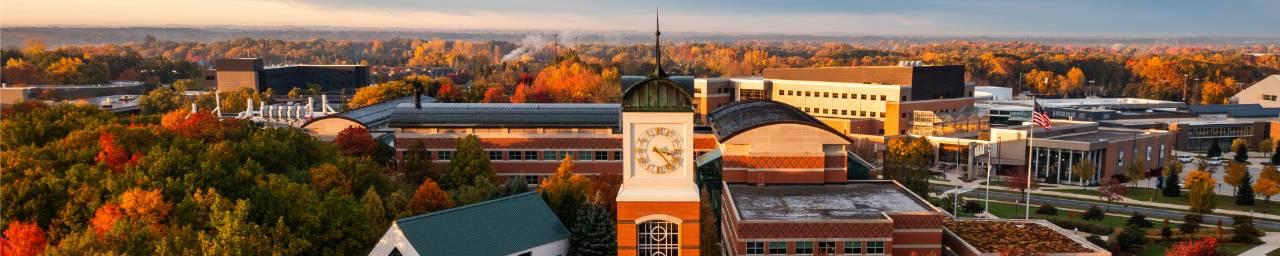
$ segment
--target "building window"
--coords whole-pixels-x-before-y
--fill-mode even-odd
[[[766,99],[764,90],[748,89],[740,89],[740,96],[741,100]]]
[[[522,160],[522,152],[520,151],[510,151],[506,153],[507,156],[507,160]]]
[[[864,116],[863,117],[867,116],[867,111],[860,111],[860,116]]]
[[[1277,101],[1277,95],[1262,95],[1262,99],[1268,101]]]
[[[879,117],[883,118],[885,117],[885,113],[883,112],[879,112]]]
[[[593,157],[592,151],[580,151],[576,152],[576,160],[591,160]]]
[[[848,111],[846,110],[841,110],[841,115],[847,115],[848,113]]]
[[[884,254],[884,242],[867,242],[866,249],[866,253],[870,255],[873,254]]]
[[[595,151],[594,156],[594,160],[598,160],[602,161],[609,160],[609,151]]]
[[[567,156],[569,152],[565,151],[543,151],[543,160],[562,160]]]
[[[768,242],[768,254],[773,255],[784,255],[788,253],[787,244],[786,242]]]
[[[613,151],[613,159],[611,160],[622,160],[622,152],[620,151]]]
[[[746,254],[749,255],[764,255],[765,251],[763,242],[747,242],[746,245]]]
[[[536,151],[524,151],[524,160],[537,160],[538,158],[538,152]]]
[[[650,221],[637,224],[637,249],[638,255],[670,255],[674,256],[679,254],[679,228],[677,224],[671,222],[661,221]]]
[[[534,175],[530,175],[528,176],[524,176],[526,184],[532,186],[536,186],[540,184],[540,176]]]
[[[826,255],[833,255],[836,253],[836,249],[835,242],[818,242],[818,247],[817,251],[821,254]]]
[[[879,97],[880,101],[885,101],[887,100],[885,95],[879,95],[880,99]]]
[[[864,100],[866,100],[868,95],[864,95],[866,94],[862,95],[861,94],[861,99]]]
[[[907,97],[905,96],[901,96],[901,101],[906,101],[907,99]]]
[[[858,242],[854,241],[856,242],[844,242],[844,244],[843,253],[847,255],[854,254],[862,254],[862,242]]]
[[[488,159],[492,161],[493,160],[503,160],[503,156],[502,151],[488,151],[487,153],[488,155]]]
[[[796,242],[796,247],[795,251],[796,255],[812,255],[814,250],[813,246],[813,242]]]
[[[439,151],[438,156],[438,160],[451,160],[453,155],[454,151]]]

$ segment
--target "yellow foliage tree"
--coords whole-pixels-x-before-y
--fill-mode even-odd
[[[1210,213],[1216,205],[1213,199],[1215,195],[1213,190],[1217,181],[1213,179],[1210,173],[1203,171],[1193,171],[1188,174],[1184,180],[1185,185],[1189,191],[1188,198],[1189,207],[1192,212],[1203,213]]]
[[[564,158],[554,174],[541,182],[537,190],[548,200],[548,204],[564,223],[574,223],[577,209],[586,203],[587,195],[591,185],[590,181],[585,177],[575,174],[573,170],[574,166],[572,158],[572,153]]]
[[[1201,104],[1229,104],[1229,96],[1236,94],[1236,80],[1232,78],[1226,78],[1221,81],[1216,82],[1212,81],[1208,81],[1202,84],[1201,99]]]

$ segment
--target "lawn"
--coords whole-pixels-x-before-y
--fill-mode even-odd
[[[1001,218],[1015,219],[1019,219],[1023,218],[1025,210],[1023,205],[1015,204],[992,202],[990,205],[990,213]],[[1127,221],[1127,217],[1121,217],[1108,215],[1100,222],[1093,222],[1110,227],[1123,227]],[[1058,215],[1052,216],[1034,214],[1037,208],[1033,205],[1031,214],[1031,218],[1038,219],[1057,218],[1064,219],[1068,218],[1068,214],[1069,210],[1062,208],[1058,208]],[[1076,212],[1075,216],[1078,220],[1082,212]],[[1154,222],[1158,221],[1148,218]]]
[[[1165,255],[1165,252],[1176,242],[1166,241],[1154,241],[1146,244],[1141,252],[1136,255],[1143,256],[1149,255],[1154,256]],[[1258,244],[1225,243],[1224,243],[1220,243],[1218,247],[1220,251],[1225,253],[1225,255],[1238,255],[1258,245]],[[1276,252],[1272,252],[1273,255]]]
[[[1280,206],[1277,202],[1267,202],[1265,206],[1261,200],[1256,200],[1255,206],[1243,206],[1235,204],[1235,197],[1231,196],[1215,195],[1215,206],[1219,209],[1224,209],[1242,211],[1251,211],[1261,213],[1276,213]],[[1135,200],[1150,201],[1161,203],[1184,205],[1188,205],[1185,190],[1180,197],[1167,197],[1159,194],[1158,190],[1150,188],[1130,188],[1127,197]],[[1056,191],[1093,196],[1099,196],[1099,192],[1095,190],[1077,189],[1070,189],[1066,190],[1054,190]]]

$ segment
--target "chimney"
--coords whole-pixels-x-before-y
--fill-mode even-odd
[[[414,102],[415,108],[420,109],[421,109],[422,85],[420,84],[415,84],[414,89]]]

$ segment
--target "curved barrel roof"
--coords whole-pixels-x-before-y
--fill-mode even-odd
[[[782,103],[769,100],[749,100],[736,102],[723,106],[708,114],[712,129],[720,142],[724,142],[737,135],[749,130],[767,125],[788,123],[806,125],[825,130],[837,135],[849,141],[853,141],[840,132],[792,106]]]

